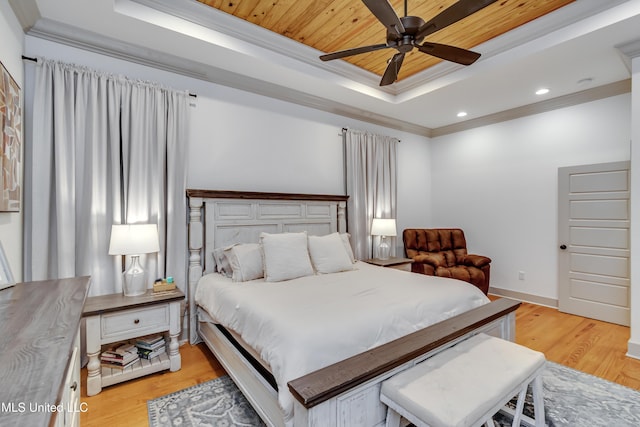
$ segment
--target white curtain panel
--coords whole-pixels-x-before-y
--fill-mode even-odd
[[[372,218],[396,218],[397,184],[397,147],[399,140],[392,137],[358,130],[346,129],[345,136],[346,187],[349,198],[347,205],[349,232],[351,236],[355,257],[359,259],[366,259],[374,257],[375,253],[374,249],[379,242],[379,237],[373,238],[370,234]],[[396,238],[390,238],[391,256],[396,256]]]
[[[188,93],[170,90],[155,84],[133,80],[59,62],[39,59],[36,66],[33,112],[32,149],[27,152],[31,184],[25,191],[25,279],[32,280],[92,275],[91,296],[122,291],[122,257],[108,255],[111,224],[128,223],[153,223],[158,224],[161,252],[141,257],[150,284],[156,277],[175,276],[179,284],[186,283],[186,200],[185,196],[186,174],[185,159],[188,123]]]

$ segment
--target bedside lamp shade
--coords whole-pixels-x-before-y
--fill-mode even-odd
[[[116,224],[112,226],[109,253],[111,255],[138,255],[148,253],[159,252],[159,241],[157,227],[155,224]]]
[[[158,252],[160,250],[157,226],[154,224],[116,224],[112,226],[109,250],[109,255],[131,255],[131,264],[123,274],[124,296],[134,296],[146,293],[145,273],[139,261],[139,256],[142,254]]]
[[[374,218],[372,224],[371,231],[371,235],[384,236],[393,237],[397,235],[396,228],[396,223],[395,219]]]
[[[378,258],[384,260],[389,259],[390,250],[390,246],[387,240],[387,237],[392,237],[397,235],[396,226],[396,220],[392,219],[374,218],[372,222],[371,233],[372,236],[381,236],[380,243],[378,247]]]

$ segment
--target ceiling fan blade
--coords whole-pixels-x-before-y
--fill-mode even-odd
[[[405,29],[401,21],[388,0],[362,0],[365,5],[388,30],[398,36],[404,33]]]
[[[394,47],[386,44],[380,44],[376,45],[373,45],[355,48],[343,50],[319,56],[322,61],[327,61],[346,57],[361,54],[379,50],[387,48]]]
[[[475,62],[481,55],[480,53],[448,45],[427,42],[423,44],[415,46],[422,52],[448,61],[456,62],[463,65],[469,65]]]
[[[460,0],[421,26],[415,36],[415,39],[421,39],[458,21],[476,12],[493,3],[498,0]]]
[[[397,80],[398,75],[405,56],[405,54],[400,52],[395,54],[390,61],[381,79],[380,86],[384,86],[389,85],[393,83]]]

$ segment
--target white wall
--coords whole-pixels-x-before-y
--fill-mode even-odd
[[[27,35],[25,52],[26,56],[39,56],[87,66],[104,71],[160,82],[177,89],[185,89],[198,95],[193,101],[190,139],[188,143],[188,187],[204,189],[262,191],[332,194],[344,194],[341,128],[346,127],[369,130],[397,137],[402,140],[399,147],[399,171],[398,230],[408,227],[429,215],[429,155],[428,138],[374,125],[333,114],[273,99],[85,51],[33,37]],[[399,238],[397,243],[400,248],[402,243]]]
[[[343,126],[370,130],[400,138],[399,152],[398,203],[398,229],[401,230],[428,214],[429,183],[429,147],[427,138],[348,119],[343,117],[224,87],[209,84],[198,88],[197,107],[194,111],[192,128],[195,135],[191,142],[189,163],[193,169],[189,177],[189,186],[193,188],[344,194],[342,138],[338,134]],[[398,254],[402,254],[402,241],[400,237],[396,240]]]
[[[458,226],[464,229],[470,251],[492,257],[491,280],[492,287],[528,294],[554,300],[558,299],[557,260],[557,171],[558,167],[626,160],[630,159],[630,93],[441,137],[434,139],[431,145],[432,199],[432,222],[423,225],[438,226]],[[518,271],[525,272],[525,280],[519,280]]]
[[[23,68],[21,56],[23,51],[24,39],[22,29],[7,1],[0,1],[0,60],[20,87],[24,88]],[[15,281],[22,281],[22,233],[23,227],[22,212],[0,212],[0,238],[9,262]]]

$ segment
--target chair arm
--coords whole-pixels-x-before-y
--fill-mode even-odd
[[[462,258],[462,264],[469,266],[473,266],[479,268],[489,264],[491,261],[491,259],[485,256],[473,254],[468,254]]]
[[[413,259],[415,263],[421,263],[428,264],[434,267],[434,268],[439,267],[446,267],[446,261],[443,255],[439,253],[428,253],[430,254],[421,253],[421,254],[414,256]]]

